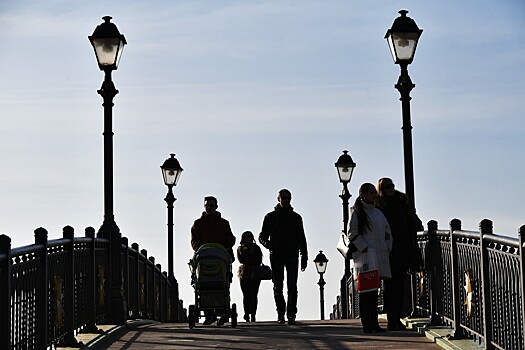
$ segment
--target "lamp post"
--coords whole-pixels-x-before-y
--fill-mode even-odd
[[[320,306],[321,320],[324,320],[324,287],[326,283],[325,282],[323,276],[326,270],[327,266],[328,260],[321,250],[320,250],[314,260],[315,265],[320,277],[319,278],[318,284],[320,288]]]
[[[113,147],[112,116],[113,98],[118,93],[111,79],[111,72],[117,69],[126,40],[118,30],[115,24],[110,22],[111,16],[104,16],[103,23],[97,26],[92,35],[88,37],[94,49],[99,68],[106,74],[101,89],[97,91],[103,97],[104,117],[104,217],[103,223],[98,232],[98,236],[109,239],[110,243],[110,263],[109,267],[110,293],[110,311],[109,315],[110,321],[120,325],[125,323],[127,319],[127,305],[124,300],[122,279],[121,258],[121,233],[114,219],[113,204]]]
[[[342,199],[343,209],[343,231],[347,236],[348,232],[349,210],[349,200],[351,196],[348,189],[348,184],[350,181],[353,174],[353,171],[356,166],[355,162],[352,159],[347,150],[344,150],[342,155],[340,156],[335,164],[339,177],[340,181],[343,185],[342,195],[338,196]],[[345,258],[345,266],[344,275],[341,281],[341,297],[342,319],[349,319],[348,308],[349,293],[348,288],[348,279],[351,275],[350,270],[350,263],[348,258]]]
[[[115,24],[110,22],[111,16],[104,16],[102,24],[98,25],[92,35],[88,37],[94,49],[99,68],[106,74],[101,89],[97,91],[103,97],[104,117],[104,207],[104,220],[99,232],[100,236],[106,233],[119,232],[119,229],[114,219],[113,204],[113,146],[112,115],[113,99],[118,92],[115,87],[112,81],[111,76],[112,71],[117,69],[126,41],[124,37],[118,30]]]
[[[170,319],[179,322],[178,315],[178,283],[174,275],[173,243],[173,230],[174,224],[173,213],[175,198],[172,190],[174,186],[176,186],[181,174],[183,170],[180,165],[174,154],[172,153],[170,158],[166,159],[161,167],[163,177],[165,185],[168,187],[168,192],[165,198],[167,204],[168,212],[168,278],[172,287],[171,292]]]
[[[423,30],[419,29],[415,22],[412,18],[406,16],[409,11],[399,10],[400,17],[396,18],[392,26],[387,32],[385,36],[389,45],[392,56],[395,64],[399,65],[401,69],[401,73],[395,88],[400,92],[402,105],[404,162],[405,180],[405,187],[406,193],[409,198],[411,206],[415,207],[412,144],[410,106],[410,92],[415,86],[412,82],[408,73],[408,66],[413,60],[418,42]]]

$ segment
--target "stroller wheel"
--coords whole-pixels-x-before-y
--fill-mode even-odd
[[[196,322],[195,313],[195,305],[189,305],[188,316],[189,328],[192,329],[194,328]]]
[[[237,304],[233,303],[231,309],[231,324],[232,328],[236,328],[237,324],[237,314],[236,305]]]

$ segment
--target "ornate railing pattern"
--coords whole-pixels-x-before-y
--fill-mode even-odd
[[[97,324],[121,324],[127,319],[141,318],[157,320],[161,322],[183,320],[184,316],[180,300],[172,301],[174,284],[152,257],[148,259],[146,250],[139,251],[139,246],[135,243],[129,248],[127,238],[121,238],[119,234],[114,237],[105,238],[95,237],[95,229],[87,227],[85,237],[74,238],[74,229],[67,225],[63,230],[63,238],[48,241],[48,232],[42,228],[35,230],[35,244],[23,247],[11,249],[11,239],[5,235],[0,235],[0,349],[46,349],[58,344],[78,346],[75,335],[80,332],[98,332]],[[112,246],[117,254],[117,264],[112,257]],[[180,306],[175,310],[172,305]]]
[[[462,231],[460,219],[453,219],[448,230],[439,230],[437,221],[429,221],[426,231],[418,233],[418,243],[422,253],[424,264],[423,270],[412,274],[412,299],[413,317],[423,316],[428,317],[431,325],[448,325],[452,330],[451,338],[469,338],[489,349],[525,349],[524,297],[525,293],[525,226],[520,227],[518,239],[510,238],[493,234],[492,229],[493,225],[490,220],[481,220],[478,231]],[[356,294],[352,278],[349,282],[350,296],[350,315],[359,316]],[[341,315],[339,297],[332,318]]]

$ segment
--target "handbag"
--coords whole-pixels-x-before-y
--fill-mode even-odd
[[[359,233],[355,236],[347,243],[348,239],[347,235],[342,231],[337,244],[337,249],[343,256],[344,257],[349,259],[353,259],[353,253],[358,251],[356,250],[358,250],[354,243],[353,243],[355,239],[359,236]]]
[[[379,266],[377,259],[377,252],[373,249],[369,249],[367,252],[362,254],[359,260],[355,262],[355,266],[357,271],[357,291],[361,293],[379,290],[380,285]]]
[[[255,275],[256,279],[261,280],[271,280],[272,276],[272,271],[270,267],[266,265],[262,264],[260,265],[258,265],[255,270]]]

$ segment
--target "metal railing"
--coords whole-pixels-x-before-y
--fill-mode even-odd
[[[482,220],[479,225],[479,231],[462,231],[460,219],[453,219],[448,230],[440,230],[436,221],[429,221],[426,231],[418,233],[418,243],[423,257],[424,267],[422,271],[411,273],[411,293],[413,317],[428,317],[430,325],[445,325],[451,328],[451,339],[467,338],[481,344],[487,349],[524,349],[525,324],[524,320],[525,308],[524,303],[525,277],[525,226],[520,227],[518,239],[501,236],[493,234],[493,225],[491,220]],[[349,315],[359,316],[357,292],[352,277],[349,281]],[[341,313],[339,296],[332,317],[337,318]]]
[[[11,239],[5,235],[0,235],[0,349],[45,349],[56,345],[80,346],[74,335],[83,332],[98,332],[96,324],[123,324],[128,319],[149,319],[165,322],[185,319],[181,300],[172,300],[174,286],[159,264],[155,265],[154,257],[147,258],[147,250],[139,251],[139,246],[135,243],[129,248],[127,239],[117,234],[106,238],[95,237],[95,230],[91,227],[86,228],[84,237],[75,238],[73,228],[67,225],[63,230],[63,239],[48,240],[48,232],[43,228],[35,229],[35,244],[11,249]],[[179,307],[173,308],[173,301]],[[176,315],[171,314],[176,309]]]

